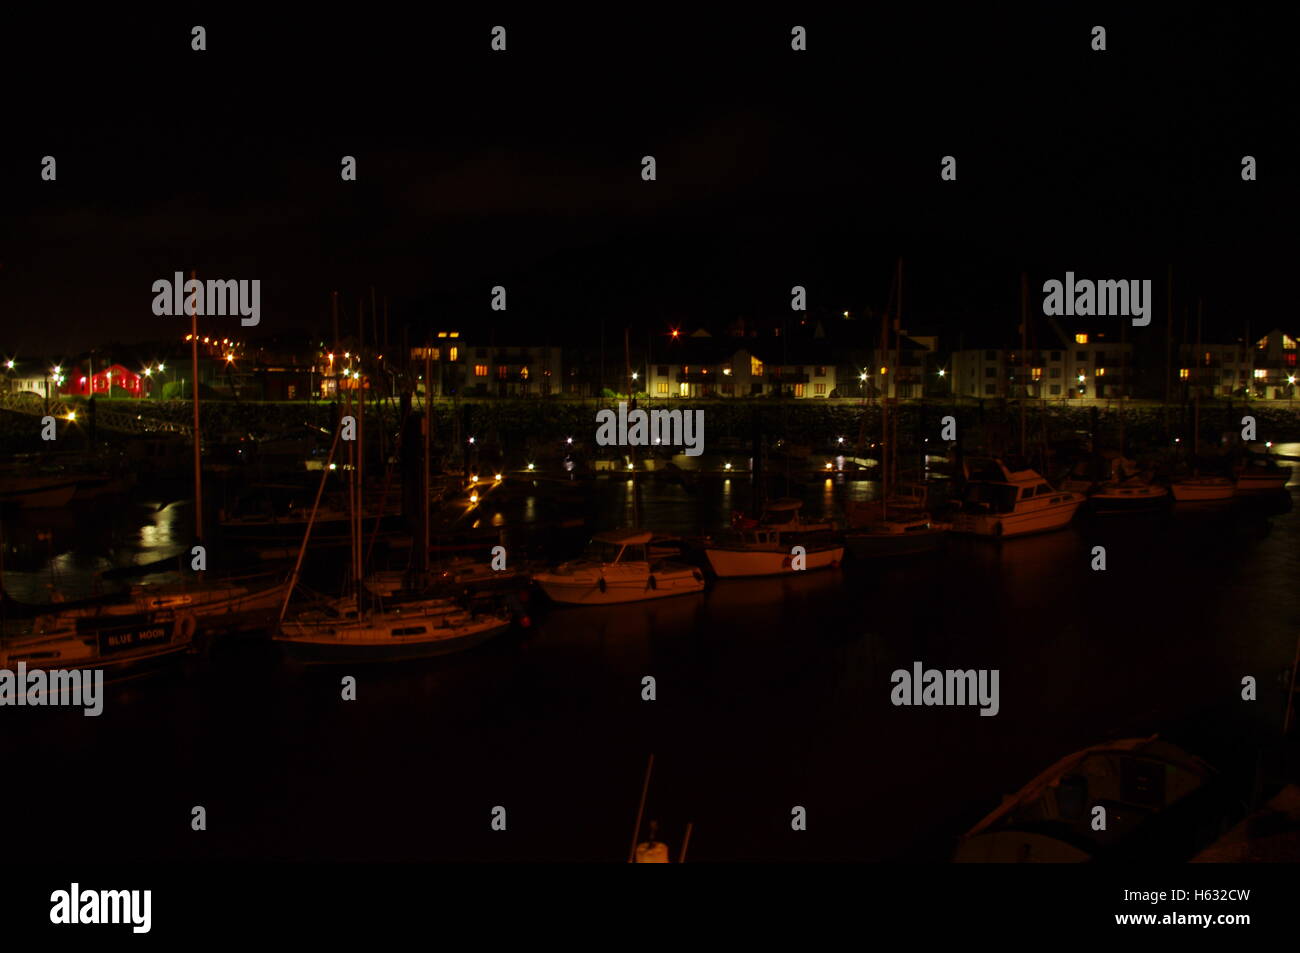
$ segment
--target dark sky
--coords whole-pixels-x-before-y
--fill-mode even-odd
[[[1286,23],[1225,13],[1133,12],[1086,5],[1060,12],[945,12],[927,7],[918,19],[869,14],[710,17],[691,8],[607,7],[599,18],[575,14],[375,19],[315,12],[321,22],[236,21],[219,12],[169,22],[68,18],[5,33],[0,297],[0,352],[71,352],[108,340],[165,339],[185,329],[150,312],[153,280],[197,267],[201,277],[261,279],[264,334],[327,326],[329,293],[337,289],[350,313],[372,284],[391,299],[394,324],[427,320],[522,344],[628,325],[641,329],[787,313],[790,286],[805,284],[813,311],[883,305],[897,255],[907,262],[905,326],[956,335],[1015,325],[1020,270],[1029,270],[1033,288],[1063,273],[1158,280],[1175,264],[1181,303],[1202,295],[1211,329],[1296,325],[1292,280],[1297,198],[1294,61]],[[499,21],[508,28],[508,52],[491,53],[488,30]],[[510,289],[506,316],[488,310],[491,285]],[[809,28],[809,52],[789,51],[791,25]],[[939,158],[957,156],[958,182],[939,182]],[[1241,155],[1258,157],[1259,182],[1240,181]],[[342,155],[358,157],[358,182],[339,181]],[[189,50],[193,22],[208,27],[208,51]],[[39,181],[40,158],[57,156],[58,182]],[[658,182],[640,181],[640,157],[657,156]],[[1090,50],[1090,28],[1108,28],[1107,51]]]

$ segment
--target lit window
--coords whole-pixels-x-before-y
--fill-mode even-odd
[[[477,377],[486,377],[488,374],[487,366],[483,364],[476,364],[474,367],[474,375]]]
[[[1254,372],[1254,377],[1257,379],[1263,379],[1267,377],[1267,371],[1264,369],[1256,369]]]
[[[754,377],[761,377],[764,371],[762,362],[758,358],[751,356],[751,367],[750,374]]]
[[[1032,380],[1040,380],[1042,377],[1043,369],[1040,367],[1032,368]]]
[[[1081,344],[1088,344],[1088,334],[1084,333],[1080,333],[1075,335],[1076,343]]]
[[[456,362],[458,359],[458,347],[450,347],[449,356],[449,362]]]
[[[1179,375],[1180,379],[1188,379],[1189,375],[1189,368],[1181,368],[1179,371]]]

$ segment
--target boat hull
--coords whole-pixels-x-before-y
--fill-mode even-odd
[[[600,577],[588,574],[538,573],[533,578],[545,594],[554,602],[571,605],[604,605],[644,601],[698,593],[705,588],[704,575],[697,570],[677,570],[666,573],[653,573],[648,577],[620,578],[611,574],[604,578],[604,588],[600,584]]]
[[[1024,513],[996,514],[958,513],[953,517],[952,531],[958,533],[999,538],[1005,538],[1058,530],[1068,525],[1084,502],[1082,497],[1070,501],[1052,505]]]
[[[803,570],[795,569],[794,559],[788,549],[770,550],[758,550],[715,548],[707,548],[705,552],[712,571],[721,578],[785,575],[835,567],[843,560],[844,546],[837,546],[828,548],[807,550]]]
[[[1235,495],[1253,495],[1273,493],[1284,490],[1289,479],[1289,472],[1271,473],[1263,476],[1253,475],[1248,476],[1244,475],[1238,477],[1235,486]]]
[[[1163,509],[1171,503],[1173,498],[1168,491],[1163,488],[1149,490],[1135,491],[1099,491],[1090,496],[1088,502],[1089,507],[1094,513],[1111,514],[1149,512]]]
[[[1235,488],[1233,481],[1226,479],[1219,480],[1206,480],[1176,481],[1171,484],[1171,492],[1175,502],[1208,502],[1229,500],[1234,496]]]
[[[53,631],[11,638],[0,646],[0,668],[13,670],[19,662],[25,662],[30,669],[84,670],[91,669],[103,670],[109,681],[146,673],[177,661],[192,649],[194,631],[192,621],[167,612],[144,619],[125,620],[98,618],[66,622]]]
[[[510,620],[496,618],[440,628],[436,619],[412,618],[402,628],[423,630],[408,636],[395,634],[391,627],[379,632],[347,625],[286,623],[275,640],[285,658],[304,665],[405,661],[448,655],[472,649],[509,630]]]

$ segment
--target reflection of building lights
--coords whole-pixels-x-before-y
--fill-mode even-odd
[[[833,469],[833,465],[830,461],[825,464],[825,469],[829,471]]]

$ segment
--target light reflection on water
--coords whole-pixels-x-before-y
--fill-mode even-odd
[[[111,848],[130,855],[317,856],[610,859],[623,851],[647,752],[657,757],[650,812],[678,837],[685,820],[695,822],[697,859],[907,857],[932,840],[942,844],[1064,754],[1104,739],[1211,725],[1231,738],[1255,738],[1280,723],[1283,699],[1274,682],[1294,652],[1300,521],[1294,511],[1268,518],[1231,510],[1081,521],[1061,532],[1001,542],[954,538],[945,553],[901,563],[858,563],[802,576],[713,581],[704,593],[624,606],[555,608],[536,595],[528,607],[534,624],[471,653],[408,666],[358,670],[364,704],[340,705],[337,673],[295,674],[267,659],[222,663],[206,674],[129,686],[108,699],[112,718],[25,718],[23,743],[64,752],[45,781],[48,798],[24,805],[44,848],[78,853]],[[990,719],[969,710],[895,708],[889,702],[891,672],[917,661],[939,668],[997,667],[1001,674],[1001,714]],[[644,523],[669,533],[714,528],[754,498],[747,478],[684,483],[640,481]],[[103,547],[90,561],[141,556],[148,525],[159,553],[188,537],[186,506],[122,509],[80,543],[55,528],[55,558]],[[154,757],[133,767],[133,784],[100,791],[104,812],[124,820],[109,830],[79,828],[62,844],[54,820],[75,809],[85,776],[110,776],[144,738]],[[154,803],[186,803],[196,789],[222,808],[229,835],[216,847],[196,847],[185,826],[159,822]],[[484,839],[466,825],[419,819],[471,816],[481,803],[517,805],[531,819],[508,839]],[[605,527],[628,510],[627,480],[592,483],[582,501],[592,529]],[[821,475],[802,490],[811,512],[869,497],[873,485],[837,479],[829,496]],[[794,839],[780,825],[792,804],[812,804],[819,823]],[[1259,702],[1243,707],[1239,694],[1242,674],[1254,674],[1261,685]],[[1089,569],[1096,544],[1107,547],[1108,570]],[[365,837],[323,838],[321,831],[365,829]],[[656,678],[657,700],[642,701],[644,677]],[[19,829],[14,847],[35,847],[36,834]]]

